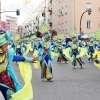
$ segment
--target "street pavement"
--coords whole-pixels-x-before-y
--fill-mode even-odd
[[[42,82],[41,78],[41,69],[35,69],[33,66],[33,64],[31,64],[32,66],[33,74],[32,83],[34,94],[34,99],[32,100],[100,100],[100,70],[96,67],[92,64],[94,63],[88,63],[87,58],[88,57],[83,57],[82,59],[85,63],[84,67],[82,70],[79,65],[74,69],[72,69],[70,60],[69,62],[68,60],[68,64],[63,63],[59,64],[56,61],[56,57],[54,61],[53,60],[54,75],[53,82]],[[18,67],[16,63],[12,63],[12,65],[19,80],[23,85],[23,82],[21,76],[20,76]],[[5,99],[1,98],[1,93],[0,95],[0,100],[4,100]],[[30,57],[31,55],[32,54],[27,55]]]

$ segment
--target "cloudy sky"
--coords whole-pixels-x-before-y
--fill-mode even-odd
[[[2,20],[6,21],[4,20],[6,20],[6,15],[10,15],[11,16],[19,18],[18,19],[18,23],[16,24],[20,25],[24,22],[25,18],[26,20],[28,16],[32,15],[32,14],[36,8],[37,6],[38,8],[38,5],[42,3],[44,0],[0,0],[1,2],[1,12],[4,11],[16,11],[16,9],[20,9],[20,16],[16,16],[16,12],[9,12],[3,13],[1,14]]]

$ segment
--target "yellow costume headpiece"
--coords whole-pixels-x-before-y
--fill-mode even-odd
[[[63,39],[63,37],[64,39],[63,34],[59,33],[57,36],[58,39]]]
[[[88,35],[89,39],[90,38],[93,36],[93,32],[90,32]]]
[[[95,36],[96,40],[100,40],[100,30],[96,31],[94,34],[94,38]]]
[[[16,33],[18,34],[16,34],[13,36],[13,40],[16,41],[20,39],[20,34]]]
[[[74,37],[75,35],[75,30],[77,29],[71,28],[68,34],[69,37]]]
[[[39,35],[43,38],[46,38],[51,37],[51,33],[49,32],[49,28],[47,24],[44,23],[40,25],[42,26],[39,27],[39,31],[41,34]]]

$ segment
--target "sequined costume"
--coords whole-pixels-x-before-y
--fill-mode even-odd
[[[82,58],[85,54],[84,47],[83,48],[80,42],[78,42],[77,37],[73,37],[72,43],[69,43],[71,44],[67,46],[69,47],[66,46],[67,49],[64,50],[64,52],[69,59],[70,59],[72,63],[72,67],[75,68],[76,65],[77,67],[77,61],[82,69],[82,65],[85,64],[81,59],[81,56]]]
[[[55,58],[52,57],[51,50],[51,45],[50,41],[45,41],[45,39],[46,38],[50,37],[49,38],[51,37],[51,34],[47,32],[44,34],[44,40],[44,41],[41,41],[39,43],[38,48],[38,52],[39,60],[41,63],[41,77],[45,82],[45,80],[50,81],[53,77],[53,71],[52,60]]]

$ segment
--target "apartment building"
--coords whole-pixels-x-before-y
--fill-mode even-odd
[[[36,32],[39,26],[40,26],[44,19],[45,17],[47,24],[48,22],[49,28],[49,29],[53,29],[60,33],[64,34],[66,36],[69,32],[71,28],[75,28],[77,34],[80,34],[80,22],[81,16],[82,16],[81,25],[81,31],[83,34],[91,32],[95,32],[95,31],[100,29],[100,20],[99,22],[100,16],[100,0],[49,0],[45,0],[42,4],[38,6],[36,10],[35,10],[33,15],[28,18],[27,19],[27,20],[23,22],[22,27],[23,25],[23,33],[24,35],[28,35]],[[89,16],[88,12],[84,12],[90,8],[92,11],[90,15]],[[46,14],[46,15],[44,18],[43,15],[44,11]],[[46,1],[46,3],[44,2]],[[45,7],[46,5],[46,9]],[[83,17],[82,15],[83,14]]]
[[[20,38],[22,38],[22,26],[20,24],[17,29],[17,31],[20,35]]]
[[[75,27],[76,29],[76,33],[80,33],[80,22],[81,16],[83,13],[84,12],[88,9],[91,8],[92,10],[92,11],[91,15],[88,15],[88,12],[84,13],[83,17],[82,18],[81,25],[83,34],[84,33],[94,32],[99,29],[100,29],[100,0],[52,0],[52,29],[55,29],[58,33],[67,34],[71,28]]]
[[[7,16],[6,17],[6,22],[10,25],[10,29],[12,33],[12,34],[16,34],[17,30],[17,17]]]
[[[36,8],[33,14],[34,15],[32,15],[28,18],[22,23],[22,32],[23,30],[22,35],[23,37],[26,36],[33,34],[37,31],[39,27],[44,21],[44,19],[47,24],[48,22],[48,12],[49,14],[48,9],[48,0],[45,1],[40,5]]]

